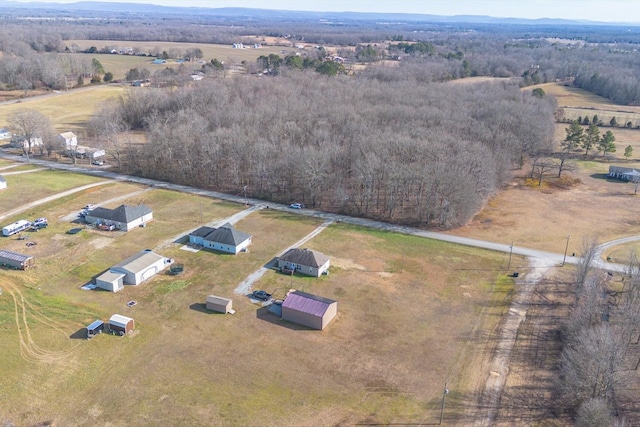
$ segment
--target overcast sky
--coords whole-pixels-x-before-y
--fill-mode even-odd
[[[617,22],[640,22],[640,0],[395,0],[271,0],[101,0],[112,2],[145,3],[169,6],[226,7],[240,7],[287,10],[379,12],[416,13],[451,16],[456,15],[485,15],[494,17],[583,19],[596,21]],[[39,0],[40,2],[71,3],[79,0]]]

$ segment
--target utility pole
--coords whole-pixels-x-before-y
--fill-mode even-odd
[[[509,258],[508,263],[507,270],[510,270],[510,266],[512,257],[513,243],[513,241],[510,246]]]
[[[563,259],[561,266],[563,267],[565,264],[568,248],[569,241],[570,237],[570,235],[567,235],[566,240],[566,244]]]
[[[439,425],[443,424],[442,423],[445,406],[446,396],[448,395],[449,391],[447,387],[447,382],[445,381],[441,405],[441,411],[440,418],[438,424]]]
[[[247,193],[247,187],[249,186],[245,185],[243,188],[244,193],[245,205],[246,206],[248,205],[247,196],[246,191]]]

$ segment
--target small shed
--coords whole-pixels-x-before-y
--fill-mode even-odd
[[[115,333],[122,336],[127,334],[134,329],[134,319],[118,314],[113,314],[109,320],[109,330],[113,333]]]
[[[100,320],[96,320],[89,325],[87,327],[87,339],[89,339],[103,332],[104,330],[104,322]]]
[[[228,313],[232,312],[232,300],[230,299],[213,295],[206,296],[206,309],[222,313]]]
[[[7,184],[6,179],[2,176],[0,174],[0,191],[1,189],[5,189],[7,188]]]
[[[124,281],[125,274],[120,272],[114,272],[109,270],[97,277],[95,285],[99,288],[104,289],[108,291],[114,292],[118,292],[124,288]]]
[[[299,291],[294,291],[289,293],[282,304],[282,319],[303,325],[314,329],[323,330],[333,319],[337,314],[337,301],[307,293]]]
[[[25,270],[34,265],[34,260],[33,256],[21,254],[5,250],[0,250],[0,265],[11,268]]]

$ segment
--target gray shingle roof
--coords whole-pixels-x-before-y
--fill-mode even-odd
[[[288,294],[281,306],[291,309],[321,317],[323,316],[330,305],[337,302],[336,301],[300,291],[295,291]]]
[[[226,223],[219,228],[215,228],[204,226],[191,233],[191,235],[202,237],[204,240],[212,242],[235,246],[239,245],[251,237],[251,235],[235,229],[228,223]]]
[[[311,249],[299,249],[295,248],[289,250],[279,258],[280,260],[300,265],[309,266],[309,267],[318,268],[325,264],[329,259],[329,257],[322,253]]]
[[[96,208],[89,212],[88,216],[100,219],[114,221],[122,223],[128,223],[152,212],[150,208],[142,204],[141,205],[135,206],[122,205],[114,209],[103,208],[101,207]]]

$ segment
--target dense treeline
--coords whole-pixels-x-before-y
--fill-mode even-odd
[[[477,85],[421,84],[406,74],[403,80],[384,82],[363,76],[327,78],[304,72],[294,72],[267,79],[243,77],[235,79],[214,79],[170,92],[148,89],[133,91],[117,105],[108,106],[94,118],[92,128],[105,140],[118,129],[146,129],[149,143],[129,153],[125,166],[128,173],[237,193],[246,186],[249,196],[280,202],[296,201],[325,210],[406,223],[447,227],[464,223],[507,178],[509,169],[524,155],[551,148],[554,104],[519,90],[517,86],[504,83]]]

